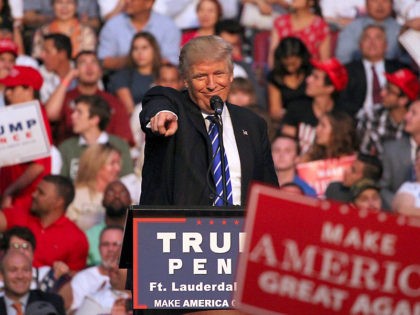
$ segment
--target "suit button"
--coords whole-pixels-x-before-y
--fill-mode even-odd
[[[212,200],[214,200],[215,199],[215,195],[212,193],[209,194],[209,199]]]

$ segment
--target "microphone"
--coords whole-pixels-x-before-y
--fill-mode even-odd
[[[215,111],[215,115],[218,116],[219,116],[222,114],[224,103],[222,99],[217,95],[215,95],[210,98],[210,107]]]

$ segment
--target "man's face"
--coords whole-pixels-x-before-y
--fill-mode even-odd
[[[271,148],[272,150],[272,156],[276,172],[289,170],[295,167],[296,160],[297,156],[297,146],[296,142],[291,139],[285,138],[277,138],[272,144]]]
[[[417,100],[412,103],[408,110],[408,111],[405,116],[405,131],[413,136],[416,135],[420,134],[420,101]]]
[[[117,181],[112,183],[108,185],[104,193],[103,202],[104,207],[111,207],[114,209],[118,209],[127,208],[131,203],[131,198],[128,190],[122,183]]]
[[[33,260],[33,252],[34,250],[30,242],[29,242],[24,239],[14,235],[10,237],[9,244],[9,251],[12,250],[16,250],[23,254],[29,258],[32,263]]]
[[[384,108],[391,109],[398,107],[398,105],[400,98],[401,92],[400,88],[393,84],[388,82],[388,83],[381,91],[382,103],[384,107]]]
[[[125,13],[131,16],[132,15],[140,14],[145,12],[149,12],[152,8],[154,1],[155,0],[125,0]]]
[[[120,255],[122,242],[123,238],[123,232],[118,229],[111,229],[104,231],[100,240],[99,249],[103,267],[111,267],[117,263]]]
[[[28,257],[18,252],[14,252],[8,254],[3,261],[3,278],[5,290],[6,295],[10,298],[20,298],[26,294],[29,291],[32,279],[32,267],[31,262]]]
[[[366,189],[361,193],[359,195],[354,201],[354,203],[359,209],[366,210],[370,209],[373,210],[381,210],[382,205],[381,198],[379,193],[376,189],[372,188],[367,188],[369,189]]]
[[[58,69],[60,64],[62,61],[60,57],[60,53],[54,45],[54,41],[51,39],[47,39],[49,40],[44,41],[43,49],[41,53],[41,58],[47,70],[53,72]]]
[[[367,0],[366,3],[366,9],[368,16],[372,17],[374,20],[379,21],[385,20],[387,18],[391,16],[392,10],[392,0]]]
[[[218,95],[225,102],[229,93],[230,87],[233,77],[232,69],[229,69],[229,64],[225,61],[202,61],[191,66],[188,74],[188,78],[184,82],[189,91],[190,96],[202,111],[209,114],[215,112],[211,109],[210,102],[210,98],[215,95]]]
[[[346,187],[350,187],[358,181],[362,179],[363,178],[364,164],[364,163],[358,160],[355,160],[350,167],[350,168],[345,169],[343,177],[343,185]]]
[[[102,75],[102,71],[98,60],[95,55],[88,54],[84,54],[77,59],[76,68],[78,71],[78,83],[86,85],[96,85],[101,77]]]
[[[325,81],[327,74],[323,71],[315,68],[306,80],[307,85],[306,87],[306,91],[305,91],[308,96],[313,97],[324,95],[332,94],[333,90],[334,90],[332,86],[325,85]]]
[[[41,181],[32,195],[33,198],[31,208],[31,213],[32,213],[38,216],[43,216],[44,214],[48,214],[51,208],[55,207],[59,197],[58,198],[57,191],[55,185],[49,182],[45,181]]]
[[[240,60],[242,57],[242,40],[240,35],[238,34],[234,34],[224,31],[222,31],[219,36],[225,40],[226,42],[230,43],[233,49],[232,52],[232,56],[233,60]]]
[[[80,102],[78,103],[77,103],[74,110],[71,115],[71,117],[73,128],[73,132],[76,134],[82,134],[85,132],[98,125],[98,119],[96,116],[92,117],[90,117],[89,109],[89,105],[88,105],[84,103]]]
[[[386,35],[381,29],[375,27],[371,27],[366,29],[363,34],[360,41],[360,49],[364,58],[369,61],[375,62],[383,59],[387,48]]]

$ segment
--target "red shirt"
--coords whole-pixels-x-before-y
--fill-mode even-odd
[[[35,236],[36,242],[36,248],[34,252],[34,259],[33,264],[35,267],[46,266],[52,266],[55,261],[62,261],[66,263],[71,270],[77,271],[86,267],[88,251],[88,242],[84,232],[80,230],[77,226],[64,215],[48,227],[44,228],[41,226],[39,218],[29,214],[22,209],[16,208],[3,210],[7,221],[7,229],[16,226],[24,226],[29,228]]]
[[[298,38],[304,43],[311,54],[312,58],[319,60],[320,58],[319,51],[319,47],[324,40],[330,33],[328,25],[321,17],[317,16],[315,17],[310,25],[302,29],[298,30],[292,30],[291,14],[284,14],[279,16],[274,20],[274,25],[272,26],[276,29],[280,41],[284,38],[289,36],[293,36]]]
[[[18,179],[28,168],[33,162],[42,166],[43,166],[43,170],[33,182],[13,196],[13,207],[20,207],[25,209],[29,211],[32,201],[32,194],[43,177],[51,173],[51,158],[49,155],[48,157],[39,159],[33,161],[4,167],[0,168],[0,195],[6,190],[8,186]],[[46,114],[44,107],[41,105],[40,109],[42,114],[46,130],[50,143],[52,143],[51,129]]]
[[[133,136],[131,131],[129,122],[130,120],[129,116],[123,104],[113,95],[104,91],[98,89],[96,94],[103,98],[108,103],[112,110],[112,115],[106,130],[110,134],[116,135],[126,140],[130,144],[134,144]],[[80,91],[76,88],[66,93],[65,98],[63,108],[62,106],[61,119],[57,122],[53,123],[54,131],[54,143],[57,145],[66,139],[75,135],[72,130],[72,126],[71,115],[74,109],[74,100],[81,95]]]

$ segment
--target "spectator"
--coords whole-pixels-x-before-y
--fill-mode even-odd
[[[120,256],[123,237],[123,228],[120,226],[106,226],[101,232],[99,238],[99,248],[101,260],[99,265],[90,267],[79,272],[74,276],[70,283],[66,284],[60,291],[60,295],[64,296],[66,309],[69,309],[69,312],[75,312],[82,304],[85,297],[102,289],[110,287],[110,274],[113,268],[116,268]],[[81,314],[86,314],[93,315],[93,313],[87,312]]]
[[[76,192],[75,197],[68,209],[66,216],[74,222],[84,231],[99,223],[103,222],[104,218],[105,210],[102,205],[103,196],[106,186],[111,182],[118,179],[121,169],[121,157],[120,153],[116,148],[109,144],[103,145],[99,144],[95,144],[88,147],[81,156],[80,161],[79,168],[75,182]]]
[[[111,77],[109,90],[118,97],[120,101],[124,104],[126,109],[129,114],[132,114],[135,106],[140,103],[145,93],[151,86],[154,81],[160,66],[161,60],[159,45],[153,35],[147,32],[138,32],[133,38],[131,44],[129,56],[130,58],[130,67],[117,72]]]
[[[222,17],[223,13],[221,5],[218,0],[199,0],[196,7],[196,11],[199,25],[197,29],[189,30],[183,32],[181,40],[181,46],[185,45],[189,40],[198,36],[215,35],[215,27],[217,23]]]
[[[100,33],[98,52],[98,56],[103,62],[103,66],[107,69],[117,70],[127,66],[128,60],[128,54],[131,41],[134,35],[140,31],[147,31],[153,34],[160,46],[162,56],[171,63],[178,64],[178,59],[181,35],[182,34],[170,18],[159,14],[152,10],[154,0],[150,0],[134,1],[130,0],[126,2],[124,13],[119,14],[106,22]]]
[[[16,43],[17,47],[17,54],[23,54],[24,52],[23,40],[21,32],[22,24],[22,16],[16,12],[12,12],[14,7],[12,5],[19,1],[2,0],[0,3],[0,22],[2,31],[7,29],[8,40],[9,39]],[[1,38],[6,34],[2,34]]]
[[[17,164],[0,168],[0,185],[1,207],[19,207],[28,211],[30,207],[32,199],[31,195],[35,190],[38,184],[46,174],[50,174],[51,170],[51,157],[46,157],[29,162]],[[6,89],[5,91],[6,103],[9,107],[15,104],[37,100],[39,95],[39,91],[42,85],[43,80],[38,71],[30,67],[15,66],[7,77],[0,80],[0,84],[5,85]],[[42,106],[40,107],[47,133],[51,141],[51,133],[45,113]]]
[[[301,161],[304,162],[324,159],[337,158],[354,154],[357,149],[357,142],[354,122],[350,116],[343,112],[335,110],[326,113],[320,117],[316,130],[316,134],[315,141],[306,154],[302,156]]]
[[[327,187],[325,194],[326,198],[342,202],[348,202],[352,201],[353,196],[350,188],[358,181],[362,179],[369,179],[376,183],[379,181],[382,175],[382,165],[380,160],[375,156],[368,155],[359,153],[356,159],[349,168],[345,169],[343,175],[343,180],[340,182],[331,182]]]
[[[361,37],[363,30],[367,25],[374,24],[381,25],[386,31],[387,44],[386,57],[388,59],[397,59],[400,57],[401,53],[398,42],[398,36],[400,32],[400,26],[392,16],[392,0],[366,0],[366,4],[367,16],[362,16],[357,18],[340,32],[335,53],[339,60],[344,63],[348,63],[361,57],[360,49],[357,45],[358,41]]]
[[[18,48],[16,44],[12,40],[8,39],[0,39],[0,79],[3,79],[8,76],[14,65],[17,57],[18,52]],[[0,86],[1,93],[0,91],[0,108],[5,105],[4,93],[5,87],[2,83]]]
[[[343,90],[337,103],[337,108],[345,111],[350,115],[355,118],[359,110],[363,108],[367,112],[371,114],[373,106],[381,102],[380,93],[381,88],[386,85],[386,81],[385,72],[390,73],[402,68],[402,64],[395,60],[384,59],[387,47],[387,42],[385,30],[382,26],[370,24],[363,29],[359,41],[359,45],[362,59],[357,59],[345,65],[349,75],[349,82],[345,89]]]
[[[122,160],[122,175],[126,175],[133,172],[133,168],[128,145],[124,140],[116,136],[106,133],[105,129],[110,119],[111,111],[109,106],[106,101],[99,96],[95,95],[87,96],[79,96],[75,101],[75,108],[72,117],[74,133],[80,135],[77,137],[72,137],[64,141],[59,147],[62,159],[62,165],[61,174],[74,180],[78,171],[79,159],[86,148],[94,144],[105,144],[109,143],[113,146],[120,152]]]
[[[283,133],[288,134],[294,137],[298,137],[301,151],[301,154],[305,154],[315,139],[315,129],[318,123],[319,118],[329,111],[333,110],[338,93],[344,89],[348,80],[347,72],[337,59],[334,58],[327,61],[319,62],[313,61],[313,69],[311,74],[307,79],[305,93],[313,100],[304,101],[304,100],[289,107],[287,112],[282,122],[284,124],[282,128]]]
[[[23,19],[26,26],[35,29],[44,25],[50,22],[53,18],[54,13],[54,9],[51,4],[51,0],[24,0],[24,14]],[[97,4],[95,0],[77,0],[77,13],[78,17],[83,24],[89,25],[95,29],[98,29],[100,25],[98,17],[98,11]],[[54,0],[59,1],[64,4],[71,3],[73,0]]]
[[[310,54],[305,45],[298,37],[285,37],[279,43],[274,53],[274,66],[268,75],[268,107],[271,118],[278,121],[283,117],[290,104],[296,104],[302,101],[306,102],[310,99],[305,95],[306,83],[306,78],[310,75],[312,68],[310,61]]]
[[[382,202],[380,194],[380,188],[372,180],[368,179],[362,179],[354,184],[351,188],[352,194],[352,202],[355,206],[361,210],[373,210],[378,211],[382,210]]]
[[[417,147],[417,151],[414,165],[415,181],[407,181],[403,183],[396,193],[392,201],[392,210],[398,213],[410,216],[420,216],[420,151]]]
[[[64,79],[69,71],[74,67],[71,62],[72,50],[72,45],[69,37],[63,34],[53,33],[44,36],[43,47],[40,56],[44,64],[40,68],[40,72],[44,80],[44,83],[41,89],[41,101],[45,103],[55,91],[60,84]],[[75,86],[75,82],[72,81],[67,83],[66,89],[70,89]]]
[[[131,131],[128,124],[129,118],[123,104],[117,98],[110,94],[99,89],[100,80],[102,76],[101,68],[95,52],[89,51],[84,51],[77,55],[75,69],[68,72],[66,76],[61,82],[45,106],[48,117],[53,123],[54,137],[54,143],[59,144],[64,140],[74,135],[71,116],[73,111],[74,104],[74,100],[81,95],[96,95],[101,97],[108,103],[112,110],[112,114],[106,131],[124,139],[129,143],[133,143]],[[69,84],[77,77],[77,86],[68,92],[66,92]]]
[[[358,114],[359,118],[357,128],[361,141],[360,151],[366,153],[382,155],[383,150],[383,143],[389,140],[402,138],[404,130],[404,118],[407,112],[409,103],[413,101],[419,96],[420,86],[417,76],[407,69],[402,69],[392,73],[385,73],[388,82],[381,92],[382,102],[373,108],[372,114],[364,110]]]
[[[110,279],[110,287],[104,287],[92,294],[87,295],[80,306],[75,315],[81,315],[90,314],[92,315],[111,314],[116,311],[117,306],[121,313],[118,314],[125,314],[129,311],[126,307],[126,301],[131,300],[131,292],[124,290],[127,271],[123,269],[118,269],[117,265],[110,269],[109,275]],[[121,302],[122,309],[119,307]]]
[[[88,244],[85,235],[75,224],[65,217],[65,212],[68,206],[74,198],[74,187],[70,180],[64,177],[56,175],[49,175],[44,177],[33,194],[33,200],[30,214],[17,207],[4,209],[0,214],[0,231],[3,232],[7,229],[17,225],[28,227],[35,236],[36,242],[38,245],[34,253],[34,259],[33,264],[35,267],[46,266],[53,266],[55,261],[61,261],[68,265],[71,271],[75,271],[83,269],[86,264],[88,249]]]
[[[69,274],[69,267],[64,262],[56,261],[51,268],[51,266],[32,267],[32,279],[30,287],[32,289],[39,289],[45,292],[57,292],[57,289],[63,284],[70,279]],[[34,252],[36,248],[36,242],[35,237],[29,228],[20,226],[14,226],[6,231],[3,235],[1,248],[6,253],[10,250],[18,250],[29,258],[32,264],[33,262]],[[1,283],[0,292],[3,293],[3,287],[4,283]]]
[[[413,168],[415,157],[416,148],[420,145],[420,100],[417,99],[410,104],[408,111],[404,118],[405,124],[404,129],[407,135],[397,140],[391,140],[384,143],[382,159],[383,163],[383,175],[380,182],[381,191],[381,195],[383,199],[385,209],[390,209],[395,193],[401,185],[405,182],[413,179]]]
[[[119,226],[124,227],[126,218],[127,208],[130,206],[131,202],[130,194],[127,188],[122,182],[117,180],[108,184],[105,190],[102,202],[102,204],[105,209],[105,220],[93,226],[93,227],[86,231],[89,243],[88,265],[97,265],[101,262],[101,258],[99,250],[99,246],[100,234],[103,228],[107,226]]]
[[[71,39],[72,53],[72,59],[82,50],[95,50],[96,48],[97,40],[95,31],[89,26],[81,22],[77,17],[76,13],[78,0],[51,0],[54,16],[51,22],[43,25],[35,31],[32,48],[32,56],[39,59],[42,53],[44,37],[49,34],[54,33],[62,34],[67,36]]]
[[[331,50],[330,45],[330,32],[327,23],[323,20],[321,11],[318,0],[314,0],[310,1],[306,0],[300,1],[292,1],[289,5],[291,13],[280,15],[274,21],[273,29],[271,33],[270,47],[269,51],[268,62],[269,67],[272,68],[274,64],[274,52],[280,41],[285,37],[292,36],[299,37],[306,46],[312,57],[317,60],[325,60],[329,59]]]
[[[297,175],[296,170],[296,166],[298,162],[299,150],[297,139],[286,135],[278,134],[272,142],[271,148],[274,165],[280,187],[282,187],[286,184],[294,183],[302,190],[304,195],[315,197],[317,196],[316,191],[306,182]]]
[[[46,293],[39,290],[30,290],[31,279],[32,275],[31,262],[29,258],[19,251],[9,251],[2,260],[0,269],[5,285],[5,296],[0,298],[0,313],[5,315],[10,314],[23,314],[34,301],[42,301],[50,303],[49,305],[55,310],[55,314],[61,315],[65,315],[62,298],[55,294],[51,293]]]

